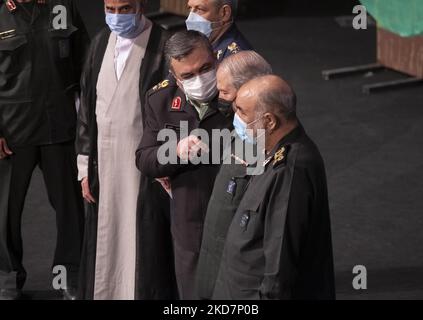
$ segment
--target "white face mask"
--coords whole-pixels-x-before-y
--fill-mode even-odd
[[[189,79],[180,81],[181,84],[185,93],[189,98],[199,102],[208,102],[217,95],[217,91],[216,70],[214,69],[210,71],[191,78]]]

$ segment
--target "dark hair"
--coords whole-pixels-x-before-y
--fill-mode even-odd
[[[190,30],[188,31],[181,31],[174,34],[171,38],[167,40],[164,50],[165,55],[167,64],[171,69],[171,64],[172,58],[179,61],[192,53],[194,49],[198,48],[202,46],[209,51],[210,55],[214,56],[212,45],[207,37],[201,33],[197,31]]]

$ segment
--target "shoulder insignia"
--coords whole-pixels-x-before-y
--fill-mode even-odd
[[[217,61],[218,60],[220,60],[221,56],[222,58],[223,50],[219,50],[216,54]]]
[[[240,47],[238,45],[236,42],[234,42],[228,46],[228,50],[233,54],[235,54],[241,51]]]
[[[277,166],[279,164],[285,159],[286,155],[286,149],[287,148],[283,147],[275,153],[273,160],[273,167]]]
[[[165,88],[169,86],[169,80],[165,80],[163,81],[157,85],[152,88],[153,92],[156,91],[161,90],[159,89]]]

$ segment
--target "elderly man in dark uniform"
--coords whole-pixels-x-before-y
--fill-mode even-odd
[[[63,292],[67,298],[74,298],[77,274],[80,261],[80,252],[83,229],[83,203],[77,180],[76,158],[74,147],[76,120],[75,97],[79,90],[79,80],[88,39],[84,26],[73,1],[69,0],[2,0],[0,4],[0,160],[1,179],[0,185],[0,299],[19,299],[26,277],[26,272],[22,263],[23,253],[21,233],[21,217],[27,191],[34,169],[38,165],[42,170],[50,202],[56,212],[57,224],[57,243],[53,266],[61,265],[66,267],[68,278],[68,288]]]
[[[207,164],[194,164],[191,156],[199,151],[198,147],[213,154],[213,149],[207,147],[194,135],[183,137],[184,121],[188,132],[201,128],[211,135],[213,129],[222,129],[230,127],[230,123],[224,115],[218,110],[218,92],[216,86],[216,69],[217,63],[208,39],[200,33],[195,31],[185,31],[176,34],[169,39],[165,47],[165,54],[169,63],[172,75],[172,79],[164,81],[149,92],[146,99],[145,126],[141,144],[137,153],[137,165],[143,174],[160,180],[172,198],[171,203],[171,231],[173,238],[176,277],[180,299],[196,299],[194,283],[200,249],[204,218],[215,178],[219,169],[219,165]],[[160,150],[163,144],[158,136],[163,128],[175,133],[178,144],[170,152],[177,155],[176,163],[163,163],[160,159]]]
[[[245,132],[244,136],[256,143],[264,130],[266,160],[261,164],[264,168],[264,174],[252,176],[228,232],[219,273],[214,292],[213,298],[226,300],[271,299],[334,299],[334,284],[333,260],[328,198],[324,163],[316,145],[310,140],[296,116],[296,97],[291,87],[283,80],[276,76],[263,76],[249,82],[240,89],[235,104],[236,112],[239,118],[239,131]]]
[[[190,14],[186,22],[188,30],[195,30],[201,32],[207,36],[212,44],[214,51],[219,62],[228,56],[243,50],[251,50],[252,47],[239,30],[234,21],[236,16],[238,5],[238,0],[188,0],[188,6],[190,10]]]
[[[201,299],[211,299],[219,269],[227,232],[242,197],[249,179],[246,166],[240,161],[246,161],[243,152],[236,152],[236,147],[241,138],[234,132],[229,152],[225,153],[229,159],[223,159],[223,163],[217,177],[208,207],[203,232],[203,238],[197,273],[197,286],[198,294]],[[232,103],[236,99],[237,93],[241,86],[255,77],[272,74],[272,69],[268,62],[255,51],[243,51],[225,58],[220,64],[217,73],[217,87],[219,91],[220,106],[227,105],[228,109],[232,110]]]

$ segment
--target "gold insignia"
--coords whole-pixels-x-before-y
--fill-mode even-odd
[[[228,46],[229,51],[233,54],[237,53],[241,50],[240,49],[237,43],[235,42],[234,42]]]
[[[221,60],[220,59],[223,53],[223,50],[219,50],[217,53],[217,60]]]
[[[285,151],[286,151],[285,147],[283,147],[278,151],[276,152],[274,157],[273,160],[273,166],[275,166],[277,165],[285,159]]]
[[[153,91],[156,91],[160,89],[165,88],[169,85],[169,80],[165,80],[163,81],[157,85],[153,87]]]
[[[4,40],[5,39],[11,38],[15,36],[16,36],[16,30],[14,29],[12,30],[10,30],[3,32],[0,33],[0,39]]]

